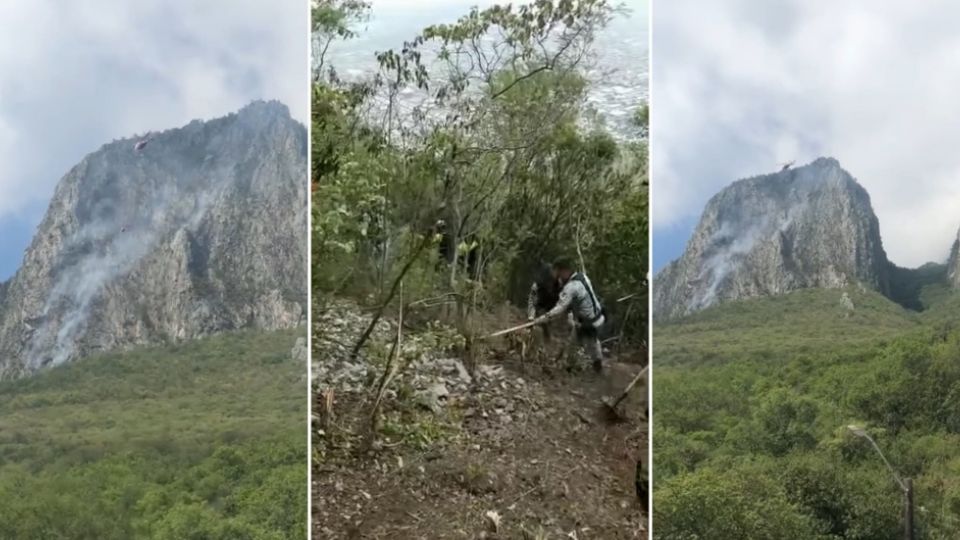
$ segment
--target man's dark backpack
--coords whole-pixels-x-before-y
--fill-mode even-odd
[[[541,265],[536,278],[537,290],[537,307],[543,310],[549,310],[553,308],[559,300],[560,287],[553,275],[549,265]]]

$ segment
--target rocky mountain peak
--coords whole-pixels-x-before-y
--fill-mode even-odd
[[[820,158],[807,165],[736,181],[710,199],[683,255],[656,275],[654,285],[654,316],[661,319],[674,318],[695,312],[720,302],[750,297],[782,294],[792,290],[810,287],[836,288],[859,282],[886,294],[888,290],[887,260],[880,237],[878,221],[872,209],[869,195],[834,158]]]
[[[280,328],[297,324],[304,310],[306,293],[306,129],[291,118],[286,105],[272,101],[252,103],[235,113],[208,121],[195,120],[183,127],[112,141],[85,157],[62,178],[17,274],[0,288],[0,378],[13,377],[99,351],[141,344],[180,340],[242,327]]]

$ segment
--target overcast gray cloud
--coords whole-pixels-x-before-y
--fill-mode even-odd
[[[656,250],[676,257],[683,248],[674,231],[691,226],[710,196],[737,178],[774,171],[780,163],[795,159],[804,164],[820,155],[834,156],[870,192],[888,254],[897,265],[916,266],[931,260],[944,261],[960,223],[960,99],[960,34],[956,30],[960,4],[944,1],[913,2],[866,0],[830,3],[788,0],[761,3],[744,0],[672,0],[654,5],[652,122],[653,214]],[[670,240],[658,247],[660,237]]]
[[[37,0],[0,3],[0,32],[5,46],[0,47],[0,272],[0,281],[11,273],[59,178],[85,155],[113,139],[180,126],[194,119],[222,116],[255,99],[279,99],[288,105],[296,118],[304,123],[308,116],[308,8],[305,0],[137,0]]]

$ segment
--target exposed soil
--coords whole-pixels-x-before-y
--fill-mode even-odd
[[[587,370],[574,373],[539,363],[518,364],[493,360],[493,354],[469,376],[457,360],[448,360],[450,393],[432,411],[402,379],[383,406],[384,416],[376,440],[369,438],[369,391],[346,385],[341,392],[334,388],[333,417],[322,427],[315,416],[312,482],[313,539],[404,539],[548,539],[552,538],[599,539],[646,538],[646,514],[636,496],[635,477],[638,456],[646,457],[647,425],[644,416],[646,388],[640,384],[619,407],[624,421],[612,422],[601,406],[601,398],[618,394],[640,369],[640,365],[612,362],[601,376]],[[325,409],[324,397],[315,391],[314,415]]]

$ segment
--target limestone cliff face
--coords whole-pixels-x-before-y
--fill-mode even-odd
[[[960,288],[960,231],[958,231],[957,237],[952,245],[947,267],[947,277],[952,287],[956,288]]]
[[[276,102],[255,102],[234,114],[207,122],[195,121],[183,127],[154,134],[144,147],[135,151],[136,138],[116,141],[87,156],[61,179],[46,214],[15,276],[0,286],[0,378],[9,378],[104,350],[151,343],[182,340],[242,327],[281,328],[297,324],[306,311],[307,136],[305,128],[290,117],[287,107]]]
[[[832,158],[821,158],[805,166],[738,181],[721,191],[710,200],[682,256],[658,273],[654,281],[654,317],[660,320],[675,318],[695,312],[720,302],[750,297],[782,294],[792,290],[811,287],[834,288],[860,282],[887,295],[889,264],[881,242],[878,221],[872,209],[869,194]]]

